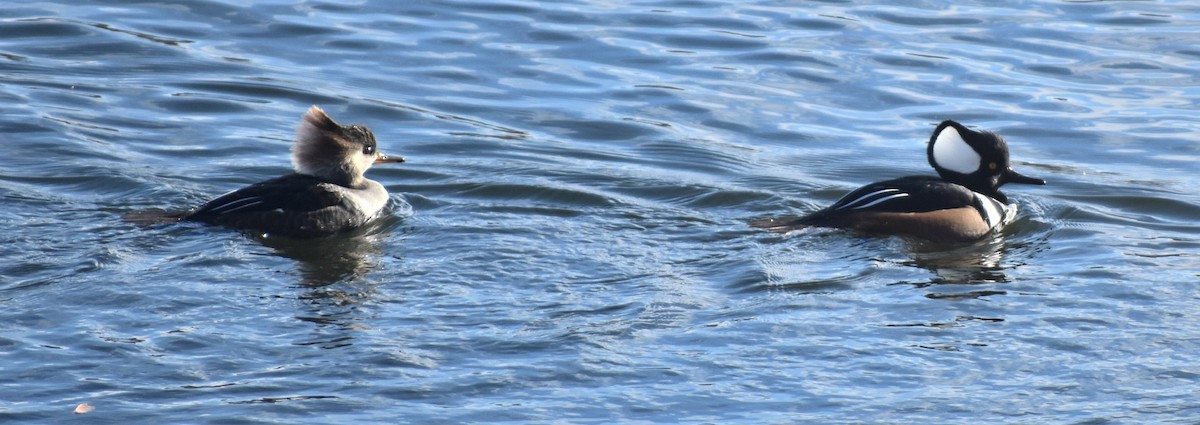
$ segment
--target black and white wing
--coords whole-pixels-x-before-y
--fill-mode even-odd
[[[975,200],[974,193],[963,186],[947,182],[939,178],[923,176],[910,176],[871,184],[852,191],[827,208],[826,211],[847,213],[856,212],[885,212],[916,213],[972,206]]]
[[[803,217],[788,217],[756,220],[749,223],[753,226],[777,232],[785,232],[801,228],[814,226],[827,227],[845,227],[854,216],[860,213],[882,212],[899,213],[916,213],[973,206],[976,200],[973,192],[962,186],[946,182],[937,177],[921,176],[911,176],[869,184],[847,194],[830,206]]]

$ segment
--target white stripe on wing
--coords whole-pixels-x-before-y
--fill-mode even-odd
[[[861,206],[853,207],[853,209],[862,209],[870,207],[893,199],[909,197],[909,194],[905,193],[899,193],[895,194],[881,198]]]
[[[211,209],[213,212],[219,214],[225,214],[234,212],[246,208],[261,204],[263,203],[260,197],[250,197],[248,198],[241,198],[231,202],[217,206]]]
[[[891,188],[887,188],[868,193],[857,198],[852,201],[846,203],[837,209],[859,209],[855,205],[871,201],[877,197],[896,193],[900,193],[900,189]]]

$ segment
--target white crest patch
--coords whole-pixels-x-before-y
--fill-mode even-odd
[[[969,174],[974,172],[980,167],[981,157],[961,136],[954,126],[946,126],[938,135],[934,142],[933,155],[935,163],[939,166],[952,171],[964,174]]]

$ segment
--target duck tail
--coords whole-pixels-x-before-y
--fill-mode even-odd
[[[778,217],[776,218],[766,218],[750,220],[748,223],[751,227],[761,228],[771,232],[780,233],[785,233],[814,226],[814,225],[803,218],[797,217]]]
[[[154,225],[179,222],[191,212],[187,210],[167,210],[156,208],[133,211],[122,215],[122,220],[142,226],[150,226]]]

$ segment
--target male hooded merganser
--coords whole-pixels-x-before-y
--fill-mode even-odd
[[[228,193],[210,201],[192,211],[177,215],[175,219],[205,222],[281,236],[303,238],[326,236],[361,226],[377,216],[389,201],[387,190],[379,183],[364,177],[364,172],[374,163],[404,163],[403,157],[389,157],[378,152],[375,137],[369,129],[360,125],[339,125],[317,106],[312,106],[303,117],[298,127],[291,159],[295,173],[257,183]]]
[[[963,242],[974,241],[1015,219],[1016,208],[998,188],[1005,183],[1016,183],[1044,185],[1044,180],[1021,175],[1011,169],[1006,141],[995,133],[971,130],[951,119],[939,124],[932,134],[927,149],[928,161],[941,177],[911,176],[874,183],[852,191],[830,206],[801,218],[756,220],[751,225],[777,232],[786,232],[808,227],[849,228],[869,233],[906,235],[940,242]]]

